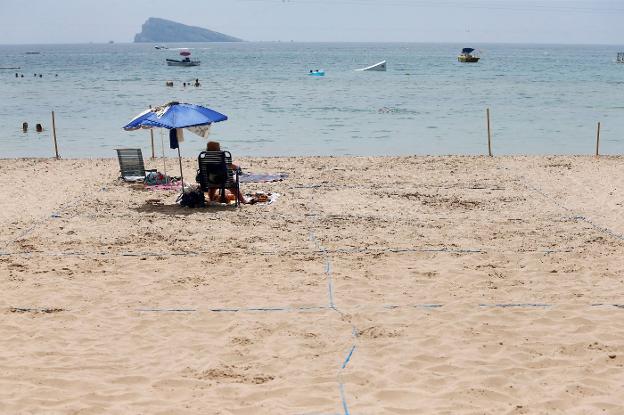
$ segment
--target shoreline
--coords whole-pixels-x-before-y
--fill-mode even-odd
[[[382,159],[390,158],[403,159],[419,158],[424,159],[430,158],[435,159],[445,158],[494,159],[507,159],[536,158],[534,159],[560,158],[583,159],[588,158],[596,160],[605,159],[614,159],[623,158],[624,154],[600,154],[598,157],[593,154],[540,154],[536,155],[530,154],[508,154],[488,156],[487,154],[443,154],[439,155],[433,154],[411,154],[409,155],[300,155],[284,156],[280,155],[270,156],[248,156],[242,155],[239,157],[232,155],[236,158],[249,160],[276,159],[291,159],[295,158],[302,159]],[[117,160],[117,156],[105,157],[70,157],[66,158],[61,156],[58,160],[53,156],[49,157],[0,157],[0,161],[24,160],[41,161],[51,160],[56,161],[84,161],[82,160],[102,161]],[[157,157],[153,159],[144,155],[144,161],[149,162],[155,160],[162,160],[162,157]],[[165,160],[178,160],[177,156],[167,156]],[[184,157],[183,155],[182,160],[192,160],[196,161],[196,157]]]

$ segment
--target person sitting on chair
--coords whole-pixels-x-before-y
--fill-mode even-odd
[[[207,144],[206,151],[221,151],[219,142],[209,141]],[[257,201],[254,199],[247,200],[242,193],[238,189],[238,198],[242,204],[253,204]],[[217,201],[217,196],[216,194],[218,189],[214,188],[210,188],[208,195],[209,201]],[[235,199],[237,190],[236,188],[230,188],[226,190],[226,200],[228,195],[228,191]],[[228,169],[233,170],[234,172],[238,171],[239,167],[233,163],[228,165]]]

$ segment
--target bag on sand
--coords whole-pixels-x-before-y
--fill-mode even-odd
[[[179,206],[193,208],[205,207],[206,205],[204,194],[200,189],[190,189],[192,190],[187,190],[178,196],[177,202],[181,205]]]

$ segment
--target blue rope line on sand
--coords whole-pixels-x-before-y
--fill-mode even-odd
[[[326,276],[328,285],[328,291],[329,307],[335,310],[333,278],[331,263],[329,259],[327,250],[323,247],[322,247],[315,234],[311,229],[309,235],[309,240],[313,242],[317,251],[322,255],[325,261],[324,268],[324,272]],[[316,217],[316,214],[309,214],[306,216],[312,217]]]
[[[346,400],[345,396],[344,385],[343,383],[339,383],[340,394],[344,411],[344,415],[350,415],[350,414]]]
[[[329,308],[341,315],[343,317],[347,316],[335,305],[332,265],[327,249],[321,245],[312,227],[309,232],[309,240],[314,243],[316,249],[322,256],[324,260],[324,273],[327,279],[328,287],[328,298]],[[344,390],[344,384],[341,379],[341,374],[352,357],[356,347],[358,331],[355,325],[351,324],[352,330],[353,343],[346,358],[341,367],[337,376],[344,415],[350,415],[348,406]],[[316,213],[305,214],[307,217],[317,219],[319,215]]]
[[[597,224],[590,219],[584,216],[580,215],[575,215],[572,219],[585,222],[592,226],[596,230],[606,234],[612,237],[621,241],[624,241],[624,234],[616,232],[611,229]],[[549,200],[555,205],[568,212],[574,212],[573,210],[559,202],[559,201],[548,194],[539,188],[529,183],[527,179],[523,176],[519,176],[524,180],[526,187],[540,194],[544,197]]]
[[[314,311],[329,310],[330,308],[326,306],[304,306],[300,307],[262,307],[240,308],[213,308],[206,310],[209,312],[230,313],[243,312],[286,312],[309,311]],[[199,312],[202,310],[189,308],[142,308],[134,310],[140,312]]]
[[[331,263],[327,257],[326,256],[325,272],[328,282],[328,291],[329,303],[329,307],[333,309],[337,309],[336,308],[334,301],[334,295],[333,276],[332,272]]]
[[[549,250],[532,250],[508,251],[473,249],[456,249],[442,248],[438,249],[418,248],[390,248],[382,249],[360,248],[341,248],[330,250],[321,250],[317,248],[315,253],[323,255],[328,254],[355,254],[404,253],[433,253],[468,254],[491,253],[527,254],[541,253],[545,255],[556,253],[569,253],[574,252],[570,249]],[[114,253],[103,251],[79,251],[57,252],[33,251],[22,251],[16,252],[0,251],[0,256],[30,256],[35,254],[56,257],[76,257],[93,256],[122,257],[194,257],[209,254],[214,254],[214,252],[206,251],[170,252],[140,252],[125,251]],[[257,251],[252,254],[265,255],[282,255],[294,252],[299,254],[301,250],[293,251]]]
[[[616,232],[606,227],[601,226],[597,224],[590,219],[586,217],[582,216],[575,216],[574,219],[577,220],[585,222],[592,226],[593,228],[610,236],[614,238],[619,240],[624,241],[624,235]]]
[[[355,343],[351,348],[342,365],[342,369],[345,369],[351,358],[356,348],[356,347]]]
[[[387,309],[391,309],[406,308],[406,307],[411,308],[439,308],[443,307],[443,304],[415,304],[413,305],[384,305],[383,307]]]
[[[295,312],[318,311],[336,311],[343,316],[347,315],[341,311],[327,306],[303,306],[301,307],[270,307],[248,308],[213,308],[204,310],[193,308],[140,308],[133,310],[137,312],[169,313],[182,312],[212,312],[216,313],[261,312]],[[488,308],[544,308],[557,307],[557,304],[527,303],[504,303],[488,304],[482,303],[477,307]],[[384,305],[383,308],[390,310],[405,308],[439,309],[445,306],[442,304],[417,304],[415,305]],[[624,309],[624,303],[592,303],[584,306],[593,308],[604,307],[612,307]],[[24,311],[33,311],[62,310],[58,308],[8,307],[9,310]],[[356,342],[359,335],[356,327],[352,324],[352,335],[354,342],[348,355],[347,364],[356,348]],[[68,309],[61,309],[65,312],[71,311]],[[347,367],[343,364],[343,368]]]
[[[47,307],[41,308],[27,307],[10,307],[8,311],[21,313],[32,312],[52,313],[59,312],[64,312],[71,311],[68,309],[57,308]]]
[[[513,307],[518,308],[528,308],[532,307],[539,308],[551,307],[552,305],[551,304],[529,303],[499,303],[495,304],[479,304],[479,307],[490,307],[511,308]]]
[[[195,309],[181,309],[183,308],[177,309],[164,309],[150,308],[146,308],[144,309],[137,309],[134,311],[141,312],[160,312],[164,313],[171,312],[196,312],[199,310]]]
[[[334,413],[330,414],[322,413],[299,413],[294,415],[342,415],[340,414]]]
[[[211,308],[204,311],[209,312],[222,313],[253,312],[294,312],[317,311],[335,311],[344,316],[347,314],[338,309],[326,306],[302,306],[300,307],[264,307],[242,308]],[[477,307],[486,308],[544,308],[557,307],[557,304],[539,303],[480,303]],[[403,308],[438,309],[446,306],[442,304],[424,304],[402,305],[390,305],[382,305],[383,309],[393,310]],[[141,312],[201,312],[205,310],[191,308],[139,308],[134,311]],[[624,309],[624,303],[593,303],[584,306],[589,307],[614,307]],[[358,334],[358,329],[352,324],[352,337],[357,340]],[[350,349],[347,360],[350,360],[352,354],[356,348],[355,342]],[[20,310],[39,310],[35,308],[15,307],[11,309]]]
[[[89,194],[83,193],[78,199],[70,203],[65,203],[60,205],[58,210],[51,212],[49,216],[43,217],[40,219],[35,221],[30,227],[25,229],[15,237],[11,239],[5,241],[1,241],[0,243],[4,243],[5,250],[11,243],[14,243],[30,234],[41,225],[48,221],[50,219],[57,219],[62,217],[61,215],[66,211],[82,202]]]

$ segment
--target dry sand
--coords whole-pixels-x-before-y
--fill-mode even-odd
[[[146,191],[117,181],[117,160],[0,160],[0,171],[6,182],[0,194],[0,414],[624,414],[624,158],[557,157],[498,158],[465,157],[408,157],[404,158],[280,158],[240,160],[252,172],[288,171],[291,178],[279,183],[245,185],[243,191],[264,190],[282,194],[274,205],[189,210],[177,206],[172,191]],[[193,159],[184,161],[187,177],[195,170]]]

